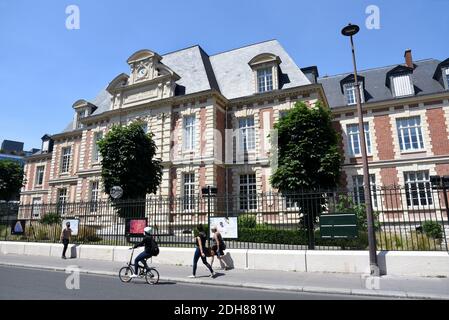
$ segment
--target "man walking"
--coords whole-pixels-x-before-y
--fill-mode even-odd
[[[66,259],[66,256],[65,256],[68,245],[71,239],[72,230],[70,227],[70,222],[67,222],[66,224],[66,228],[63,229],[61,233],[60,239],[64,246],[62,255],[62,259]]]

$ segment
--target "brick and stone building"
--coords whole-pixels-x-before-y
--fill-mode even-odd
[[[95,201],[108,198],[102,189],[100,157],[96,143],[115,124],[125,125],[137,119],[145,121],[144,129],[153,133],[163,166],[163,180],[156,195],[184,198],[200,194],[202,186],[212,185],[217,187],[219,193],[250,194],[272,191],[269,180],[271,174],[269,133],[275,121],[298,101],[303,101],[312,106],[318,101],[326,101],[322,85],[316,82],[315,68],[300,69],[276,39],[209,56],[199,45],[162,55],[149,50],[138,51],[128,58],[129,74],[120,74],[92,101],[81,99],[73,104],[74,116],[72,121],[62,133],[43,136],[42,150],[28,158],[25,170],[27,182],[21,193],[21,203],[26,204],[77,202]],[[178,210],[194,210],[194,204],[186,200]],[[252,203],[241,204],[242,208],[251,209]]]

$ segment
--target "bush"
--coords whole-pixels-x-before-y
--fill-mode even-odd
[[[256,215],[252,214],[243,214],[245,215],[240,215],[238,218],[238,228],[255,228],[257,224],[257,222]]]
[[[442,239],[443,235],[442,227],[438,222],[432,221],[427,221],[423,223],[422,227],[425,234],[430,237],[434,239]]]
[[[60,215],[56,213],[48,213],[42,217],[40,221],[42,224],[49,225],[56,224],[60,224],[62,220],[61,219]]]
[[[97,242],[102,240],[102,238],[97,235],[97,230],[95,227],[89,226],[81,226],[78,231],[78,235],[73,237],[75,241],[84,242]]]
[[[393,250],[416,251],[429,251],[437,249],[437,244],[434,239],[420,232],[414,231],[407,234],[400,234],[392,232],[385,232],[376,233],[377,244],[378,250]]]

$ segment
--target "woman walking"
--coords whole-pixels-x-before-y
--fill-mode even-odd
[[[215,254],[219,260],[221,265],[223,266],[224,264],[224,269],[228,271],[229,268],[223,258],[224,254],[224,250],[226,249],[226,246],[223,240],[221,233],[218,231],[216,226],[212,226],[211,230],[213,233],[213,237],[212,241],[213,241],[211,256],[212,257],[211,262],[211,266],[213,266],[214,258]]]
[[[193,264],[193,274],[188,278],[195,278],[196,276],[197,264],[200,257],[202,261],[205,266],[209,269],[210,273],[210,277],[214,277],[215,273],[212,268],[207,261],[205,252],[206,250],[206,234],[202,225],[198,225],[197,229],[199,233],[198,232],[198,236],[195,237],[195,243],[196,247],[194,255]]]

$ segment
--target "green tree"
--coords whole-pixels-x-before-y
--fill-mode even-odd
[[[123,204],[127,200],[144,200],[147,193],[155,193],[161,182],[162,176],[162,167],[159,159],[155,159],[156,152],[157,148],[152,138],[152,133],[146,135],[139,120],[127,126],[121,126],[115,125],[111,129],[98,143],[100,152],[102,157],[102,177],[104,184],[105,191],[108,195],[113,186],[119,186],[123,188],[123,195],[119,201],[115,201],[116,206],[119,206],[119,211],[121,216],[144,216],[144,210],[140,207],[135,207]]]
[[[12,200],[17,199],[20,193],[20,190],[24,183],[24,171],[22,166],[16,162],[8,160],[0,160],[0,200],[4,200],[8,201]]]
[[[274,127],[278,133],[278,143],[277,147],[278,161],[278,167],[271,177],[271,184],[283,194],[296,193],[303,191],[313,191],[336,188],[340,177],[342,157],[338,147],[338,134],[332,126],[332,116],[330,110],[318,102],[315,106],[311,107],[302,102],[297,102]],[[321,213],[324,202],[324,197],[319,197],[314,201],[310,201],[306,196],[295,199],[304,210],[308,210],[314,218]]]

